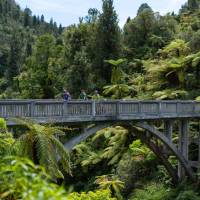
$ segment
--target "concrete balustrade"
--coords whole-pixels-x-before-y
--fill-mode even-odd
[[[196,118],[200,117],[200,102],[194,101],[134,101],[116,100],[94,101],[70,101],[66,102],[61,100],[0,100],[0,116],[9,120],[9,119],[17,117],[26,118],[31,118],[37,120],[40,122],[52,122],[50,121],[62,122],[103,121],[108,120],[133,120],[156,119],[179,118]]]

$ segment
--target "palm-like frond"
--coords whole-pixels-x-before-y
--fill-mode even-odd
[[[102,159],[101,154],[103,153],[100,151],[96,152],[89,152],[89,154],[86,159],[84,159],[81,163],[82,166],[94,165],[100,162]]]
[[[154,93],[153,92],[153,97],[159,100],[173,99],[177,99],[178,98],[187,96],[189,94],[184,90],[173,90],[167,89],[169,90],[158,91]]]
[[[0,157],[2,156],[11,155],[12,151],[12,149],[11,148],[14,143],[14,139],[12,135],[10,133],[4,132],[6,133],[0,133]]]
[[[99,185],[99,188],[104,189],[110,189],[108,190],[114,191],[114,195],[119,199],[123,199],[121,195],[121,191],[124,187],[124,182],[120,181],[117,176],[111,174],[109,175],[97,176],[95,182],[95,184]]]
[[[126,59],[121,59],[123,58],[116,60],[109,59],[111,60],[106,60],[104,61],[114,66],[118,66],[126,61]]]
[[[135,160],[138,160],[138,157],[140,161],[142,157],[142,160],[146,159],[149,160],[154,159],[155,156],[154,155],[147,146],[143,145],[141,141],[140,140],[136,140],[129,146],[133,156]]]
[[[114,99],[120,99],[128,96],[129,94],[133,89],[132,87],[125,84],[117,84],[113,85],[105,86],[104,89],[103,94],[107,96],[111,96]]]
[[[63,169],[68,173],[71,174],[70,165],[70,158],[69,153],[65,148],[63,144],[56,138],[55,137],[51,137],[50,139],[53,144],[54,144],[58,154],[61,158],[61,161]]]
[[[52,176],[60,177],[64,177],[63,176],[59,168],[59,164],[58,163],[60,157],[60,163],[62,167],[67,173],[71,173],[70,168],[70,161],[69,154],[62,143],[54,136],[59,136],[64,134],[64,133],[60,128],[49,126],[43,126],[27,120],[16,119],[18,123],[26,127],[28,131],[17,139],[15,143],[14,148],[17,149],[17,154],[21,156],[26,156],[33,160],[36,164],[39,164],[43,166],[49,171]]]
[[[35,142],[37,151],[37,158],[39,159],[39,163],[43,166],[47,166],[48,169],[49,165],[49,159],[51,158],[49,158],[51,154],[49,152],[49,148],[50,150],[49,146],[51,145],[48,139],[45,134],[37,134],[35,138]]]
[[[115,126],[117,127],[109,127],[97,132],[97,133],[91,140],[93,144],[95,143],[99,143],[101,147],[97,149],[95,145],[88,145],[86,141],[76,146],[75,147],[74,149],[76,153],[76,163],[80,164],[84,167],[91,165],[94,165],[104,160],[108,162],[108,165],[112,165],[118,162],[125,151],[127,150],[128,146],[127,147],[128,132],[127,130],[119,126]]]
[[[26,119],[14,118],[13,121],[14,121],[18,124],[20,124],[20,125],[25,127],[30,130],[33,130],[34,128],[34,124],[36,123],[32,120]]]
[[[118,161],[125,150],[126,149],[125,145],[127,140],[128,132],[127,130],[122,128],[123,127],[117,127],[115,128],[110,128],[112,132],[112,133],[109,139],[108,140],[108,145],[106,149],[105,147],[103,154],[102,153],[102,158],[104,158],[110,160],[108,163],[110,166]]]
[[[25,135],[21,135],[15,142],[12,148],[13,148],[16,153],[20,156],[24,156],[29,158],[33,160],[33,138],[28,134],[23,134]]]

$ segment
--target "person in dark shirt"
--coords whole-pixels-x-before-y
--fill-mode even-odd
[[[69,92],[66,90],[64,90],[63,97],[64,100],[67,101],[71,100],[71,96]]]

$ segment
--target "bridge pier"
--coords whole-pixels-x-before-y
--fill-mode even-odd
[[[172,138],[173,128],[173,121],[171,120],[167,120],[165,121],[164,122],[164,133],[166,137],[169,141],[170,142],[172,142]],[[166,145],[164,145],[163,150],[163,151],[166,155],[167,158],[169,154],[169,153],[168,149]]]
[[[165,135],[170,142],[172,141],[172,137],[173,127],[173,121],[171,120],[168,120],[164,121],[164,131]]]
[[[188,161],[188,142],[189,138],[188,137],[189,125],[189,121],[187,120],[181,120],[179,123],[179,143],[178,148],[181,153],[186,161]],[[182,166],[180,162],[178,164],[178,175],[180,178],[184,178],[185,176],[185,171]]]

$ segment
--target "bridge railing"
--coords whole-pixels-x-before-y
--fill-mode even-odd
[[[57,117],[75,118],[84,117],[120,117],[124,118],[132,116],[144,118],[148,116],[167,116],[171,117],[186,116],[200,116],[200,102],[194,101],[138,101],[120,100],[88,101],[69,101],[67,102],[59,100],[0,100],[0,117],[8,118],[17,117],[32,117],[30,118]]]

